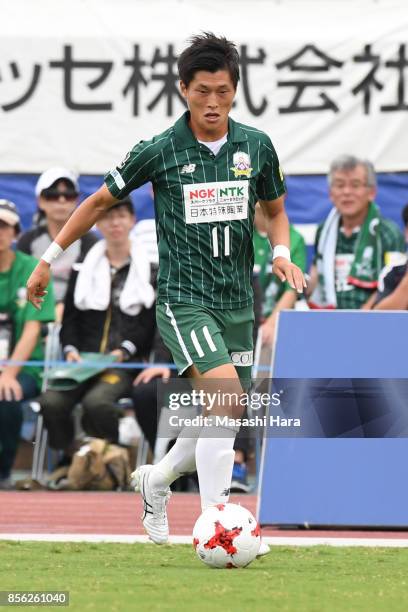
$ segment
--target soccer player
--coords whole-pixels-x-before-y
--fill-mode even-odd
[[[301,293],[305,285],[303,274],[290,260],[288,220],[283,205],[284,181],[278,158],[270,139],[265,133],[234,121],[229,117],[239,78],[239,58],[235,45],[226,39],[206,32],[193,38],[178,59],[180,90],[189,108],[173,126],[150,140],[139,142],[125,157],[121,163],[106,175],[104,185],[80,205],[43,256],[28,282],[28,295],[33,304],[40,307],[50,277],[49,267],[52,260],[93,226],[103,212],[148,180],[153,183],[159,256],[157,323],[163,339],[172,353],[180,374],[185,373],[196,389],[208,389],[212,381],[222,384],[222,391],[242,392],[240,381],[250,379],[253,345],[253,298],[251,284],[253,261],[253,244],[252,239],[255,203],[259,201],[267,221],[269,238],[274,249],[273,273]],[[235,426],[218,426],[214,418],[207,427],[181,434],[167,455],[155,466],[143,466],[136,471],[135,479],[144,501],[143,525],[155,543],[165,543],[168,538],[166,506],[170,494],[169,485],[182,474],[197,469],[203,508],[228,501],[234,455]],[[240,406],[215,405],[211,414],[240,414]]]

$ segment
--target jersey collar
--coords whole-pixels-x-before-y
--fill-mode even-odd
[[[176,122],[174,125],[175,138],[177,151],[198,146],[198,142],[188,124],[190,114],[187,110]],[[247,141],[248,139],[247,135],[237,122],[236,122],[229,117],[228,122],[228,142],[237,143]]]

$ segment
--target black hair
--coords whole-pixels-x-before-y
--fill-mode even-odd
[[[46,189],[44,189],[42,193],[46,191],[49,189],[55,189],[60,182],[62,182],[69,188],[70,188],[76,192],[77,192],[77,189],[74,183],[69,178],[65,177],[61,177],[57,179]]]
[[[135,215],[133,204],[130,198],[125,198],[121,200],[120,200],[107,210],[107,212],[120,208],[126,208],[131,215]]]
[[[178,70],[180,79],[187,88],[193,79],[196,72],[201,70],[213,73],[222,70],[227,70],[229,73],[235,89],[236,89],[240,76],[239,73],[239,55],[235,44],[224,37],[218,37],[210,32],[203,32],[202,34],[194,36],[189,40],[190,44],[181,54],[178,59]]]
[[[405,227],[408,226],[408,204],[406,204],[403,209],[402,212],[402,219]]]

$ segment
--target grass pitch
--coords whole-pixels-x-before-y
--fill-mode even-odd
[[[213,570],[206,567],[197,559],[192,547],[181,545],[156,546],[148,544],[38,543],[0,542],[0,590],[70,590],[70,610],[86,611],[90,610],[123,612],[132,611],[208,611],[212,612],[282,610],[298,612],[313,611],[406,611],[408,607],[408,549],[387,548],[337,548],[325,546],[305,547],[273,547],[269,555],[253,562],[248,568],[235,570]],[[42,606],[43,611],[52,607]]]

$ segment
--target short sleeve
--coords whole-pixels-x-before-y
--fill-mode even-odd
[[[401,265],[397,266],[392,266],[394,267],[387,266],[383,269],[379,277],[377,293],[375,304],[376,304],[392,293],[397,287],[401,281],[407,271],[407,265]]]
[[[160,153],[157,149],[157,144],[154,140],[147,141],[141,141],[130,151],[126,155],[122,162],[106,174],[104,178],[105,184],[112,195],[116,198],[121,199],[127,196],[135,189],[153,179],[155,171],[155,163],[157,158]]]
[[[260,174],[257,183],[257,195],[260,200],[272,200],[276,199],[285,193],[286,190],[284,178],[277,154],[270,139],[265,135],[263,140],[260,145],[262,150],[263,165],[260,169]]]

